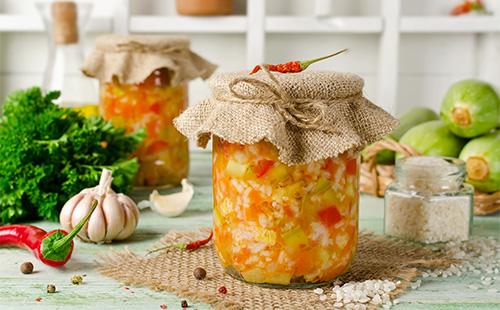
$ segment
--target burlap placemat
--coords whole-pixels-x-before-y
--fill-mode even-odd
[[[218,309],[333,309],[334,300],[330,298],[325,301],[320,301],[312,289],[276,289],[264,288],[239,281],[226,274],[220,265],[212,243],[193,252],[189,252],[176,249],[160,252],[155,256],[140,256],[128,251],[112,253],[98,257],[98,271],[104,275],[115,279],[127,285],[136,285],[147,286],[155,290],[163,290],[174,293],[181,297],[206,303]],[[396,289],[390,293],[391,299],[400,294],[410,285],[411,280],[417,276],[419,268],[446,268],[455,261],[441,252],[436,252],[411,243],[390,239],[367,232],[362,232],[359,237],[358,253],[349,272],[339,279],[344,282],[383,279],[400,281]],[[163,237],[159,245],[193,241],[207,236],[209,229],[201,229],[197,231],[183,232],[172,232]],[[207,272],[207,278],[203,280],[194,279],[193,270],[198,267],[203,267]],[[223,285],[229,292],[225,295],[217,293],[217,288]]]

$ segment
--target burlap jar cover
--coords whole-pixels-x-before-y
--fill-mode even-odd
[[[264,140],[268,141],[278,149],[280,162],[290,165],[295,165],[337,156],[347,151],[359,151],[366,145],[376,141],[388,133],[397,125],[397,121],[389,114],[362,96],[363,81],[359,76],[349,73],[327,72],[306,72],[290,74],[270,73],[265,67],[263,71],[251,76],[244,72],[214,75],[208,82],[214,96],[190,108],[173,121],[178,130],[189,138],[197,141],[198,146],[205,147],[212,134],[232,143],[251,144]]]
[[[162,68],[168,69],[172,74],[171,82],[174,86],[199,77],[206,79],[215,71],[216,66],[190,50],[189,41],[186,37],[178,36],[144,35],[125,36],[115,34],[99,36],[96,41],[96,48],[86,59],[81,71],[86,75],[104,82],[112,82],[115,77],[120,83],[129,84],[134,84],[142,82],[155,70]]]

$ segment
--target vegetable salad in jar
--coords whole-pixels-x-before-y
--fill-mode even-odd
[[[136,179],[136,184],[148,186],[167,184],[177,184],[188,175],[189,159],[188,141],[177,131],[173,125],[172,120],[182,112],[187,106],[187,84],[171,86],[169,73],[167,69],[160,69],[154,71],[144,82],[137,84],[122,84],[117,81],[101,84],[101,115],[112,122],[116,127],[125,127],[129,133],[145,128],[146,137],[136,154],[139,160],[140,166]]]
[[[249,77],[248,73],[220,74],[209,81],[214,96],[188,109],[173,121],[181,133],[194,140],[203,148],[213,136],[213,165],[214,231],[215,249],[226,272],[243,281],[271,287],[308,287],[320,285],[331,281],[348,270],[355,256],[358,239],[359,167],[359,152],[364,146],[381,138],[397,125],[396,120],[362,96],[363,80],[352,74],[329,72],[305,72],[290,74],[273,73],[265,67]]]
[[[83,65],[82,71],[89,76],[98,78],[101,84],[100,95],[100,114],[106,119],[111,121],[114,126],[125,128],[130,132],[144,130],[146,137],[136,154],[140,165],[135,182],[136,186],[157,187],[177,185],[183,179],[187,177],[189,168],[189,155],[188,142],[173,125],[173,121],[188,105],[188,81],[197,77],[208,78],[216,67],[188,49],[190,41],[185,37],[145,35],[137,36],[105,35],[97,38],[96,48]]]
[[[326,282],[346,271],[351,263],[356,250],[358,223],[358,156],[354,154],[344,154],[339,157],[316,161],[303,165],[289,166],[280,162],[276,148],[271,144],[264,141],[249,145],[233,144],[214,137],[213,154],[214,203],[214,224],[216,249],[223,265],[230,274],[249,282],[285,285]]]

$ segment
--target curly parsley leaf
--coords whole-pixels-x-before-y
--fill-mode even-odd
[[[113,127],[110,123],[99,117],[86,118],[77,112],[57,106],[53,101],[59,97],[59,92],[49,92],[44,95],[39,88],[35,87],[22,91],[16,91],[8,97],[3,107],[3,116],[0,120],[0,223],[9,223],[42,218],[56,221],[63,204],[72,196],[84,188],[96,186],[103,167],[113,170],[113,188],[120,192],[128,192],[131,188],[133,180],[138,168],[137,160],[130,157],[144,137],[143,133],[126,134],[123,129]]]

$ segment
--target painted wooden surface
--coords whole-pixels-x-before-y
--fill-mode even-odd
[[[72,259],[64,269],[54,269],[41,265],[27,251],[11,248],[0,248],[0,309],[160,309],[160,304],[166,304],[169,309],[181,309],[180,304],[181,299],[171,294],[163,292],[154,292],[145,288],[131,287],[127,290],[121,285],[113,280],[102,277],[94,271],[94,260],[96,253],[108,252],[111,248],[122,249],[126,246],[134,252],[142,254],[156,242],[164,234],[170,230],[186,230],[211,224],[211,191],[209,153],[194,153],[192,157],[192,173],[191,180],[195,185],[195,197],[186,213],[181,217],[173,219],[160,217],[148,210],[143,212],[137,231],[131,239],[125,242],[108,245],[94,245],[76,241],[76,250]],[[483,289],[475,291],[466,287],[479,281],[479,277],[467,275],[462,277],[422,279],[422,286],[417,290],[410,291],[399,297],[401,304],[393,309],[500,309],[500,293],[489,293]],[[382,233],[383,200],[362,195],[360,210],[360,225],[362,229],[371,230]],[[500,216],[475,218],[473,235],[480,236],[494,235],[500,238]],[[19,272],[19,265],[26,261],[32,261],[35,265],[36,274],[24,275]],[[76,274],[85,275],[84,285],[75,286],[70,283],[70,278]],[[59,291],[55,294],[45,294],[46,284],[54,283]],[[35,224],[47,229],[57,228],[57,223],[39,222]],[[191,309],[209,309],[207,305],[193,303]],[[500,291],[500,275],[493,286]],[[134,197],[141,199],[145,193],[136,193]],[[34,300],[42,297],[40,303]]]

